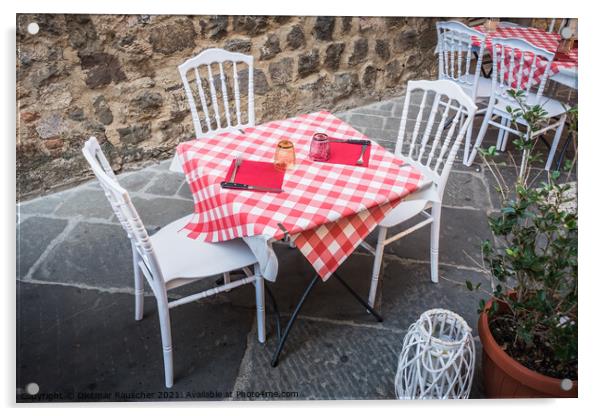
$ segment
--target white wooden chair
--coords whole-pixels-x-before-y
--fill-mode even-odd
[[[534,138],[556,128],[555,134],[544,169],[549,170],[553,161],[562,133],[565,124],[567,107],[559,101],[543,96],[543,92],[550,74],[550,67],[555,54],[537,47],[525,40],[516,38],[492,38],[493,73],[492,78],[493,82],[492,93],[481,127],[468,161],[468,167],[473,163],[489,125],[499,128],[497,144],[498,150],[505,151],[510,132],[517,135],[522,133],[512,127],[510,122],[511,118],[506,107],[518,108],[516,101],[506,93],[510,89],[520,89],[525,91],[525,103],[530,106],[539,105],[547,112],[548,125],[532,133]],[[511,87],[515,80],[513,70],[518,65],[518,74],[529,73],[524,86],[519,85]],[[534,75],[537,61],[546,67],[538,85],[534,81]],[[516,121],[523,126],[528,126],[524,119],[520,118]],[[504,56],[511,56],[507,68]],[[514,59],[520,53],[520,59]],[[557,117],[558,121],[552,122]],[[526,55],[530,59],[525,59]]]
[[[454,82],[461,86],[468,95],[476,102],[481,98],[488,98],[491,93],[491,80],[481,75],[485,45],[486,34],[456,21],[441,21],[436,23],[438,36],[439,68],[439,79],[446,79]],[[467,131],[463,161],[467,162],[471,146],[472,130],[472,124]],[[481,43],[478,47],[472,46],[475,39]],[[486,108],[484,103],[483,108],[476,113],[485,113]],[[476,60],[472,59],[475,54]]]
[[[191,111],[196,138],[210,137],[220,133],[239,130],[255,125],[253,70],[253,56],[236,53],[216,48],[211,48],[186,61],[178,67]],[[248,71],[247,92],[241,91],[239,77],[239,73],[245,66]],[[247,104],[246,119],[241,107],[241,97],[246,98]],[[194,79],[195,88],[194,92],[189,79]],[[209,103],[207,96],[207,88],[211,99]],[[217,96],[221,96],[221,103]],[[198,110],[200,106],[201,116]]]
[[[377,243],[375,248],[362,241],[362,246],[375,255],[369,298],[369,304],[374,307],[383,255],[385,246],[431,223],[431,280],[438,283],[438,250],[442,200],[446,183],[457,153],[477,110],[473,100],[460,85],[446,79],[436,81],[409,81],[395,150],[395,155],[401,158],[410,165],[420,170],[431,185],[412,194],[389,213],[379,225]],[[420,214],[427,219],[406,229],[387,239],[387,230]],[[409,117],[411,102],[420,102],[415,120]],[[452,120],[446,131],[445,126],[450,119]]]
[[[83,153],[105,193],[117,217],[131,241],[133,260],[135,296],[135,320],[141,320],[143,316],[143,286],[142,275],[146,279],[157,301],[163,351],[166,387],[173,387],[173,358],[169,309],[250,283],[255,283],[258,332],[259,343],[265,342],[265,324],[264,283],[255,257],[245,243],[239,239],[218,243],[208,243],[188,238],[185,231],[179,232],[188,223],[189,217],[184,217],[167,225],[151,236],[149,236],[126,190],[119,185],[113,172],[96,139],[92,137],[84,144]],[[168,291],[201,279],[238,269],[244,269],[247,277],[201,292],[170,301],[167,296]],[[254,265],[254,274],[247,268]]]

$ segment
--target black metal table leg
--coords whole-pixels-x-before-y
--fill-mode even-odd
[[[316,274],[313,278],[303,294],[288,322],[282,336],[279,340],[278,346],[273,356],[271,363],[272,367],[276,367],[278,364],[279,356],[283,348],[289,333],[301,309],[309,294],[319,279],[319,275]]]
[[[383,318],[362,298],[336,273],[333,273],[333,275],[357,300],[360,303],[375,317],[378,322],[382,322]]]
[[[572,133],[570,134],[569,134],[561,150],[556,167],[556,170],[559,171],[561,170],[562,163],[564,159],[564,157],[569,145],[573,140],[574,137]]]

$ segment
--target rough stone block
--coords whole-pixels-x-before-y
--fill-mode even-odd
[[[93,105],[97,119],[104,125],[110,125],[113,121],[113,115],[109,106],[104,96],[100,95],[95,98]]]
[[[373,66],[369,65],[365,68],[364,73],[362,79],[362,83],[365,88],[370,88],[368,89],[374,88],[374,87],[376,83],[378,73],[377,69]]]
[[[354,47],[352,55],[349,58],[349,66],[353,66],[365,61],[367,57],[368,51],[368,40],[365,38],[359,38],[354,43]]]
[[[345,43],[334,43],[330,44],[326,50],[326,55],[324,61],[324,67],[334,71],[338,70],[340,64],[341,56],[345,48]]]
[[[92,53],[81,57],[81,67],[86,73],[86,78],[85,82],[88,87],[93,89],[102,87],[112,83],[116,84],[127,79],[121,67],[121,64],[119,60],[116,56],[103,52],[101,53]]]
[[[300,55],[298,61],[298,73],[300,78],[303,78],[313,73],[318,72],[319,68],[320,60],[319,53],[318,49],[312,49],[310,52]]]
[[[382,59],[384,61],[388,61],[390,57],[390,52],[389,43],[387,39],[378,39],[376,42],[375,51],[378,57]]]
[[[270,63],[269,67],[269,71],[272,82],[275,85],[283,85],[293,80],[293,58],[284,58],[277,62]]]
[[[305,44],[305,35],[303,29],[301,25],[294,25],[291,29],[287,36],[287,44],[290,49],[294,50],[306,45]]]
[[[151,30],[149,40],[154,51],[166,55],[170,55],[178,51],[181,51],[190,48],[194,46],[194,39],[196,35],[192,21],[189,19],[180,19],[172,23],[158,26],[152,29]]]
[[[272,58],[281,52],[279,39],[277,35],[271,33],[268,37],[265,43],[260,49],[260,56],[259,60],[268,60]]]
[[[122,128],[116,129],[119,135],[121,140],[125,143],[130,144],[135,144],[139,143],[144,140],[150,138],[150,123],[143,123],[141,124],[137,124]]]
[[[265,33],[269,26],[269,20],[267,16],[251,16],[245,15],[243,16],[233,16],[233,29],[236,31],[240,31],[252,36],[261,35],[259,34]]]
[[[317,18],[313,29],[313,33],[316,39],[324,41],[328,41],[332,40],[332,34],[334,29],[335,21],[335,17],[329,17],[321,16]]]
[[[248,53],[251,51],[252,43],[249,38],[239,38],[235,39],[231,39],[227,40],[224,47],[225,49],[233,52]]]

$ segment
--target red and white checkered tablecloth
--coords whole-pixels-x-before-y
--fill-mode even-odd
[[[280,239],[285,235],[277,223],[282,224],[295,241],[296,245],[325,281],[400,200],[426,183],[420,172],[402,161],[373,141],[369,167],[364,167],[312,162],[308,156],[311,139],[316,131],[324,132],[332,137],[350,139],[368,138],[328,112],[323,111],[245,129],[245,133],[224,133],[209,139],[195,140],[182,143],[177,147],[177,154],[194,198],[195,212],[190,223],[184,227],[190,238],[214,242],[259,235]],[[297,161],[295,169],[286,172],[281,193],[267,193],[222,189],[220,185],[233,159],[238,156],[251,160],[272,162],[277,142],[285,137],[294,143]]]
[[[486,48],[491,54],[492,48],[491,38],[519,38],[527,41],[540,48],[556,53],[556,55],[550,67],[550,76],[557,73],[562,68],[573,68],[578,66],[578,49],[574,48],[569,52],[565,54],[557,52],[561,36],[557,33],[550,33],[540,29],[529,27],[499,27],[493,32],[486,32],[482,26],[477,26],[475,29],[487,34],[485,45]],[[523,70],[523,75],[521,79],[521,89],[526,87],[533,58],[531,54],[525,55]],[[533,76],[534,80],[532,85],[536,85],[540,83],[544,73],[547,62],[540,59],[536,60],[536,68]],[[517,89],[519,77],[518,72],[520,68],[520,54],[515,54],[514,58],[513,79],[512,87]],[[505,54],[504,62],[507,68],[512,63],[509,54]],[[479,39],[473,38],[473,45],[479,47],[480,43]]]

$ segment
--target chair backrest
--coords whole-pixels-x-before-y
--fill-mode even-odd
[[[476,98],[485,45],[486,34],[471,28],[457,21],[442,21],[436,23],[438,38],[439,70],[439,79],[449,79],[464,85],[470,89],[473,100]],[[476,61],[473,64],[473,53],[477,52]],[[479,42],[479,47],[474,47],[473,44]]]
[[[409,81],[407,88],[395,152],[395,154],[419,169],[438,186],[439,197],[443,196],[445,185],[459,148],[474,117],[477,107],[472,98],[468,96],[458,84],[448,80],[438,80],[436,81]]]
[[[163,276],[148,234],[129,196],[128,192],[119,185],[113,172],[95,137],[91,137],[86,142],[82,151],[94,174],[97,178],[114,212],[138,253],[151,273],[150,277],[154,283],[164,284]]]
[[[255,125],[253,71],[253,57],[243,54],[226,51],[222,49],[212,48],[204,51],[194,57],[189,59],[178,67],[192,115],[196,138],[210,137],[223,132],[240,130]],[[246,113],[241,106],[241,99],[247,101],[247,108]],[[243,86],[247,89],[245,93]]]
[[[512,89],[519,89],[525,91],[525,100],[534,93],[536,94],[535,100],[530,100],[530,105],[539,104],[543,92],[550,73],[550,68],[556,53],[540,48],[523,39],[515,38],[491,38],[493,63],[492,84],[492,99],[508,99],[507,90]],[[532,91],[536,86],[536,92]]]

